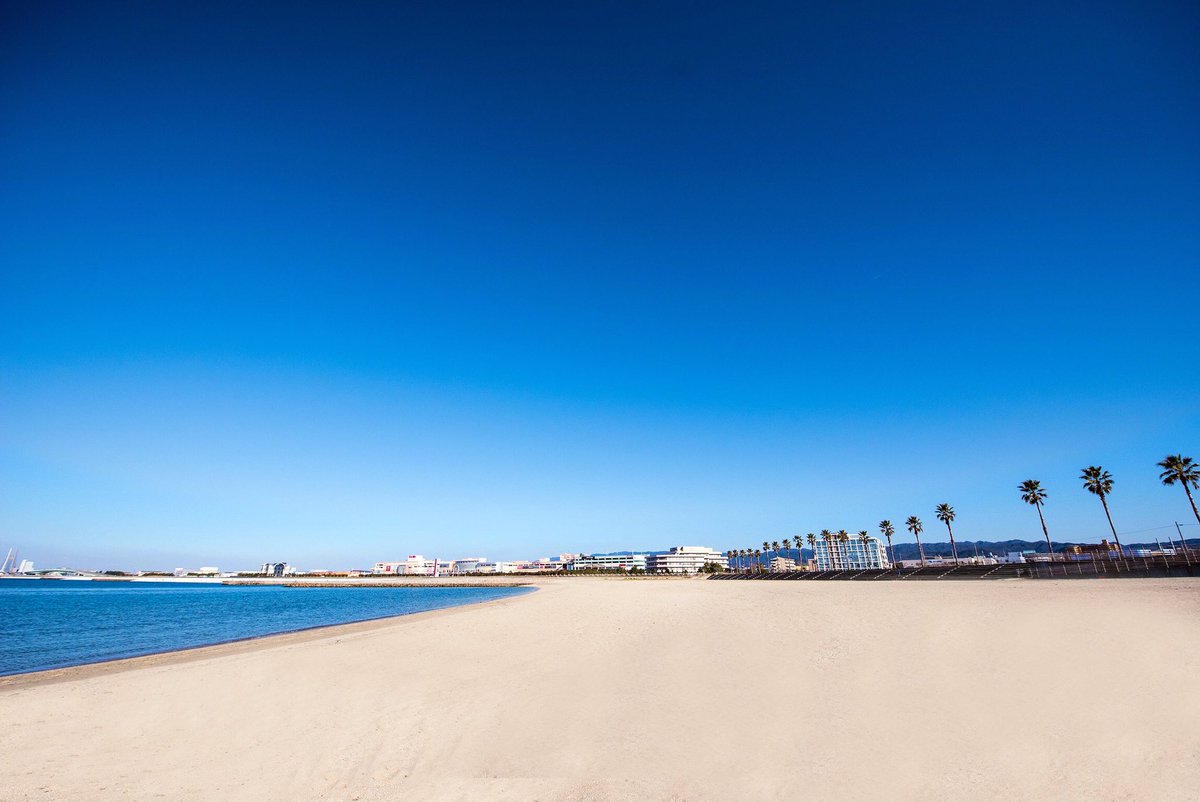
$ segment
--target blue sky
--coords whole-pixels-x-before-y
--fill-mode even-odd
[[[1158,485],[1154,463],[1169,451],[1200,455],[1195,313],[1200,294],[1200,14],[1188,3],[1055,3],[561,4],[92,4],[6,3],[0,45],[0,371],[0,540],[40,562],[104,567],[247,566],[275,558],[310,567],[363,565],[412,553],[510,557],[695,543],[727,548],[829,527],[854,530],[954,503],[962,540],[1041,536],[1036,517],[1014,490],[1020,480],[1039,477],[1051,491],[1047,520],[1056,539],[1097,539],[1106,522],[1075,479],[1082,465],[1100,462],[1118,478],[1112,512],[1122,533],[1190,519],[1183,492]]]

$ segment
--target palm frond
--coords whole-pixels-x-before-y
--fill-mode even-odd
[[[1157,464],[1163,470],[1159,477],[1163,484],[1170,486],[1181,481],[1185,486],[1190,485],[1194,488],[1200,489],[1200,465],[1196,464],[1192,458],[1178,454],[1168,456]]]

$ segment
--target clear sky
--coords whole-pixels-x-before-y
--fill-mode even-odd
[[[0,552],[13,544],[38,563],[104,568],[247,567],[271,558],[310,568],[361,566],[410,554],[504,558],[698,543],[726,549],[824,528],[856,530],[919,513],[936,541],[935,503],[953,503],[959,539],[1040,538],[1035,512],[1018,500],[1018,481],[1040,478],[1051,493],[1046,514],[1054,539],[1097,540],[1106,527],[1100,505],[1078,487],[1079,468],[1100,462],[1117,477],[1112,512],[1122,533],[1193,519],[1181,490],[1159,486],[1154,463],[1170,451],[1200,456],[1197,316],[1200,294],[1200,9],[1190,2],[666,3],[92,3],[9,0],[0,26]]]

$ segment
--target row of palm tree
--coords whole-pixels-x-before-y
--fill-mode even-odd
[[[1191,491],[1200,488],[1200,466],[1190,457],[1177,454],[1168,456],[1156,464],[1161,470],[1159,478],[1164,486],[1182,485],[1199,525],[1200,515]],[[1101,466],[1087,466],[1080,475],[1085,490],[1099,497],[1119,554],[1124,552],[1108,506],[1108,498],[1115,484],[1111,473]],[[761,567],[762,554],[790,552],[793,540],[785,538],[781,541],[763,542],[760,548],[730,550],[725,553],[738,571],[753,567]],[[817,534],[811,533],[794,539],[798,552],[805,541],[813,552],[819,538],[826,543],[835,568],[844,560],[844,546],[853,537],[844,529],[835,533],[827,529]],[[1054,553],[1043,511],[1048,495],[1039,480],[1027,479],[1018,486],[1022,501],[1036,507],[1049,553]],[[949,503],[940,503],[935,509],[935,517],[947,527],[954,564],[960,564],[952,524],[955,519],[955,511]],[[911,515],[904,524],[916,541],[921,564],[927,564],[920,536],[924,530],[919,516]],[[892,539],[896,530],[890,520],[879,521],[878,528],[886,539],[889,562],[895,563]],[[863,529],[857,535],[866,548],[871,536]],[[843,548],[834,548],[835,543]]]
[[[1164,486],[1182,485],[1198,524],[1200,524],[1200,512],[1191,493],[1191,489],[1200,489],[1200,466],[1190,457],[1178,454],[1167,456],[1156,465],[1161,469],[1159,478]],[[1083,468],[1080,476],[1084,489],[1098,497],[1102,504],[1118,553],[1124,553],[1108,506],[1108,496],[1113,492],[1114,480],[1110,472],[1096,465]],[[1036,507],[1049,551],[1052,552],[1051,541],[1042,511],[1047,495],[1038,480],[1029,479],[1018,485],[1022,500]]]
[[[866,550],[872,536],[864,529],[854,535],[843,529],[836,532],[826,529],[817,534],[809,532],[805,537],[796,536],[795,547],[798,552],[798,558],[805,542],[814,553],[818,539],[826,543],[834,566],[843,567],[847,561],[847,551],[845,547],[852,539],[859,539]],[[733,564],[736,570],[744,570],[761,568],[761,555],[777,555],[790,553],[793,541],[789,538],[785,538],[781,541],[762,542],[761,548],[737,549],[727,551],[726,556]]]
[[[953,557],[955,564],[959,564],[955,539],[951,525],[955,518],[955,511],[949,503],[940,503],[935,509],[935,516],[946,525],[949,534]],[[905,523],[907,529],[915,537],[921,564],[926,565],[926,558],[920,539],[920,534],[924,531],[921,519],[916,514],[908,517]],[[888,540],[889,560],[895,565],[894,551],[892,547],[892,536],[896,530],[890,521],[885,519],[878,524],[880,530]]]

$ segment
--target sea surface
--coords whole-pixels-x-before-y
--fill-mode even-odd
[[[420,612],[485,601],[531,592],[529,588],[477,587],[345,587],[297,588],[266,586],[0,579],[0,676],[176,650],[310,628]]]

